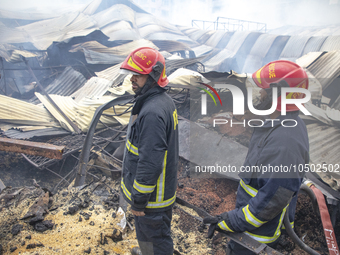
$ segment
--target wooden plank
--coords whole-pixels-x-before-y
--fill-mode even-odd
[[[29,141],[4,138],[0,138],[0,150],[3,151],[11,152],[22,153],[30,155],[41,156],[54,159],[62,159],[62,155],[64,151],[65,147],[66,146],[58,146],[50,144],[37,142],[33,142]]]

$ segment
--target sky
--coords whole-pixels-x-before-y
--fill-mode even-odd
[[[217,0],[172,0],[173,4],[168,7],[177,13],[168,21],[173,24],[187,26],[192,26],[192,20],[198,20],[215,21],[217,17],[224,17],[266,23],[268,29],[272,29],[288,25],[299,26],[323,26],[340,24],[340,0],[245,0],[229,0],[219,1],[223,3],[220,9],[214,10],[211,7],[211,1]],[[89,0],[0,0],[0,9],[17,10],[27,9],[33,12],[56,13],[62,13],[71,9],[70,6],[81,7],[92,1]],[[143,1],[135,0],[136,3],[142,2],[144,6],[137,4],[146,9],[151,7],[147,3],[152,1]]]

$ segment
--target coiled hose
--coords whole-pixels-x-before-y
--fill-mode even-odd
[[[284,218],[284,225],[288,235],[299,247],[308,253],[312,255],[320,255],[320,254],[307,245],[297,236],[290,223],[289,218],[289,208],[287,208]],[[313,192],[306,184],[302,184],[300,188],[300,190],[304,191],[311,199],[314,212],[319,215],[318,205],[317,204],[317,200],[314,193]]]

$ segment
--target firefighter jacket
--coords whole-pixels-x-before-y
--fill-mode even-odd
[[[167,210],[172,207],[176,199],[177,177],[177,170],[179,153],[178,142],[178,124],[177,111],[173,101],[163,88],[156,86],[137,98],[132,111],[132,121],[130,120],[126,144],[121,185],[122,192],[127,202],[131,204],[132,209],[138,211],[150,211],[154,212]]]
[[[306,167],[308,167],[309,159],[309,144],[307,130],[305,125],[298,115],[298,111],[288,112],[286,116],[280,116],[277,121],[266,121],[262,127],[255,127],[250,143],[248,153],[240,174],[241,178],[237,193],[236,209],[221,215],[223,219],[218,223],[218,227],[224,230],[232,232],[243,232],[260,242],[265,243],[271,243],[276,241],[280,235],[284,216],[288,207],[289,209],[289,218],[292,225],[293,224],[298,192],[300,188]]]

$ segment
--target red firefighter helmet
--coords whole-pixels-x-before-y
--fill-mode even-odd
[[[270,83],[278,83],[283,80],[287,82],[290,87],[301,88],[308,89],[308,77],[306,72],[300,66],[293,62],[285,60],[279,60],[268,63],[257,71],[252,74],[252,78],[258,87],[265,89],[270,88]],[[306,96],[302,93],[287,93],[285,98],[289,99],[293,98],[300,99]],[[286,110],[287,112],[296,111],[300,109],[294,104],[287,104]],[[281,112],[281,97],[279,97],[278,100],[277,110]]]
[[[160,87],[165,87],[169,82],[166,75],[165,64],[165,60],[163,56],[156,50],[148,47],[142,47],[137,49],[130,53],[123,63],[120,68],[122,73],[143,74],[148,74],[157,82]]]

